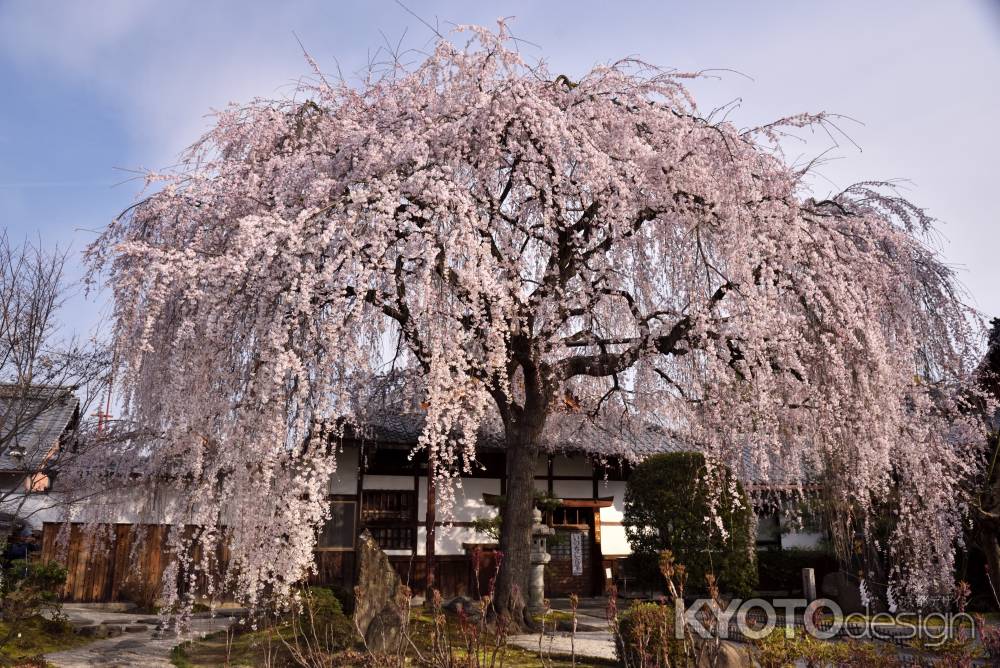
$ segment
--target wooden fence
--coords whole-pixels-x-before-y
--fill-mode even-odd
[[[166,540],[169,526],[160,525],[105,524],[93,529],[86,529],[80,524],[71,524],[66,535],[60,536],[63,524],[45,523],[43,530],[42,559],[58,561],[67,568],[67,580],[62,593],[64,600],[76,602],[106,602],[128,600],[141,604],[152,604],[159,592],[164,570],[168,564]]]
[[[108,602],[131,601],[145,607],[153,606],[160,593],[163,574],[171,560],[167,541],[169,525],[102,524],[92,528],[76,523],[65,529],[63,524],[45,523],[43,531],[42,559],[58,561],[67,568],[67,579],[61,597],[68,602]],[[463,555],[437,556],[435,586],[447,597],[462,595],[477,597],[479,592],[486,592],[495,570],[490,552],[483,555],[477,587],[470,557]],[[319,586],[335,585],[348,589],[353,587],[356,567],[354,551],[320,551],[315,552],[316,573],[310,576],[308,584]],[[402,579],[416,592],[422,592],[425,585],[425,562],[422,556],[394,556],[389,559]],[[225,545],[221,545],[214,561],[221,570],[227,568],[229,555]],[[206,591],[206,577],[196,578],[195,594]],[[178,573],[179,590],[183,592],[188,582],[182,573]]]

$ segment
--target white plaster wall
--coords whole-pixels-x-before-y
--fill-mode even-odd
[[[586,476],[592,476],[593,472],[591,464],[586,458],[581,456],[569,457],[562,455],[556,455],[553,460],[553,474],[557,476],[575,476],[579,475]]]
[[[422,525],[417,527],[416,546],[416,554],[421,555],[426,555],[426,544],[427,536],[426,527]],[[437,550],[437,544],[436,546],[436,552]]]
[[[329,488],[329,493],[338,494],[355,495],[357,491],[358,465],[358,448],[354,446],[345,446],[342,450],[337,452],[336,457],[337,470],[330,479]]]
[[[795,517],[786,511],[783,511],[780,518],[781,528],[781,534],[780,543],[783,548],[791,548],[810,549],[817,548],[825,536],[822,532],[803,531],[804,527],[795,521]],[[811,528],[815,528],[815,523],[813,523]]]
[[[598,480],[598,497],[613,496],[613,506],[600,509],[601,526],[601,541],[602,553],[606,556],[624,556],[632,553],[626,537],[624,527],[620,525],[623,519],[624,501],[626,482]]]
[[[480,533],[469,527],[449,526],[439,526],[436,530],[436,539],[435,544],[437,553],[451,555],[465,553],[461,544],[471,542],[491,542],[492,540],[489,536]]]
[[[184,521],[188,502],[175,491],[164,487],[158,487],[153,490],[151,496],[146,489],[133,487],[128,489],[123,488],[111,489],[102,494],[92,496],[73,505],[71,520],[77,522],[148,524],[168,524]],[[44,521],[60,522],[65,519],[61,508],[55,508],[43,512]],[[238,513],[228,515],[224,513],[224,521],[233,516],[239,517]]]
[[[14,515],[25,522],[28,527],[33,530],[41,530],[43,522],[52,522],[60,520],[62,516],[62,499],[57,493],[37,494],[24,494],[19,492],[13,493],[4,491],[5,497],[0,504],[0,511]]]
[[[446,526],[438,526],[436,530],[435,551],[438,555],[464,555],[463,543],[489,543],[494,542],[490,536],[476,531],[472,527]],[[426,555],[426,527],[420,526],[417,533],[417,555]]]
[[[363,489],[370,490],[413,490],[414,481],[413,476],[373,475],[365,474],[363,481]],[[354,490],[356,493],[356,479]]]
[[[454,486],[454,505],[450,516],[439,509],[437,513],[438,521],[469,522],[481,518],[492,517],[497,510],[483,502],[483,493],[500,495],[500,480],[491,478],[467,478],[462,480],[461,487]],[[419,482],[418,518],[422,522],[426,515],[426,509],[427,477],[420,477]]]
[[[601,530],[601,551],[604,556],[625,556],[631,554],[631,550],[627,540],[624,527],[619,525],[602,525]]]
[[[613,496],[613,507],[600,508],[600,515],[602,522],[620,522],[623,520],[624,500],[626,485],[625,481],[610,481],[598,480],[598,497],[604,497]]]
[[[791,533],[785,533],[781,535],[781,545],[783,548],[817,549],[824,538],[824,534],[816,532],[793,532]]]
[[[553,495],[558,498],[574,498],[578,499],[582,498],[589,499],[593,498],[593,484],[592,480],[584,480],[580,481],[574,480],[555,480],[553,487]]]

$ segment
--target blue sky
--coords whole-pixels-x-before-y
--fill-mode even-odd
[[[428,22],[493,24],[499,16],[513,16],[513,33],[531,43],[523,48],[573,78],[594,64],[629,55],[680,69],[722,68],[740,71],[694,85],[703,110],[738,98],[742,101],[731,117],[744,126],[803,111],[842,113],[864,124],[847,121],[842,126],[862,150],[841,141],[813,182],[820,195],[857,181],[876,178],[906,179],[906,194],[941,220],[940,250],[971,293],[970,301],[988,315],[1000,315],[1000,228],[997,224],[1000,139],[1000,10],[996,2],[764,2],[410,2],[406,6]],[[307,69],[296,36],[324,68],[356,73],[386,40],[416,49],[428,46],[431,32],[392,0],[266,2],[105,0],[0,0],[0,219],[14,238],[26,237],[71,248],[71,274],[80,276],[79,250],[137,195],[134,170],[165,167],[209,125],[211,109],[255,96],[281,96]],[[64,312],[68,328],[84,332],[100,320],[107,305],[76,296]],[[789,147],[791,157],[811,158],[830,147],[830,138],[819,134]]]

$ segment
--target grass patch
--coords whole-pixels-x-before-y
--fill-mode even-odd
[[[550,610],[547,615],[544,616],[546,625],[550,626],[555,622],[572,622],[573,614],[570,612],[562,610]],[[538,614],[533,616],[534,621],[540,624],[543,616],[544,615]]]
[[[280,659],[279,666],[290,660],[284,642],[294,643],[294,634],[290,624],[284,624],[277,627],[255,630],[237,628],[215,632],[197,640],[188,641],[173,648],[170,658],[172,663],[180,668],[193,668],[207,666],[257,666]]]
[[[182,644],[172,649],[171,660],[175,666],[266,665],[294,665],[292,647],[296,647],[300,638],[308,638],[313,641],[310,646],[317,646],[328,657],[343,649],[349,649],[355,642],[354,625],[343,613],[340,601],[330,589],[317,587],[305,591],[303,595],[304,609],[299,613],[279,617],[265,616],[261,617],[257,628],[252,628],[249,622],[242,620],[229,629],[210,635],[203,639]]]
[[[295,642],[291,624],[284,624],[278,627],[253,631],[247,630],[221,631],[201,639],[186,642],[174,648],[171,654],[171,662],[179,668],[206,668],[210,666],[259,666],[267,664],[269,659],[272,665],[283,665],[289,658],[283,641]],[[426,656],[430,649],[433,621],[424,609],[416,608],[411,613],[409,634],[416,648]],[[507,668],[537,668],[539,664],[538,653],[508,645],[503,665]],[[335,655],[332,665],[362,668],[366,662],[359,645]],[[456,649],[456,657],[464,658],[463,643],[456,618],[449,614],[449,635]],[[554,668],[568,668],[573,665],[568,657],[554,656],[546,663]],[[597,668],[615,664],[577,658],[576,668]],[[411,647],[409,654],[411,659],[416,655]],[[552,624],[551,614],[546,622]]]
[[[428,612],[421,608],[415,608],[411,611],[410,622],[410,636],[415,646],[426,656],[430,652],[433,629],[433,622]],[[540,664],[537,650],[528,650],[508,644],[504,656],[503,667],[508,668],[537,668]],[[464,644],[456,614],[446,613],[448,617],[448,635],[459,662],[466,657],[466,652],[461,648]],[[543,651],[546,651],[546,665],[555,668],[568,668],[574,665],[570,657],[553,652],[550,656],[547,652],[548,643],[543,641]],[[576,668],[594,668],[617,664],[613,662],[605,662],[577,657],[575,664]],[[546,622],[547,629],[551,629],[554,618],[572,619],[571,613],[560,611],[551,611],[547,617]],[[495,637],[490,632],[486,639],[486,644],[493,643]]]
[[[90,639],[84,638],[76,634],[68,622],[47,619],[39,614],[23,621],[20,627],[20,637],[16,636],[0,649],[0,665],[11,666],[46,666],[42,654],[70,649],[89,643]],[[0,637],[5,637],[8,632],[8,626],[0,622]]]

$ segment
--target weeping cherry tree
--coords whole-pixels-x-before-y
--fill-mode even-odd
[[[500,608],[521,616],[527,583],[534,465],[545,439],[570,440],[564,406],[624,428],[607,445],[608,452],[629,456],[628,424],[658,424],[739,475],[795,472],[833,482],[847,511],[863,522],[874,502],[897,490],[893,535],[883,548],[892,558],[895,597],[919,600],[948,590],[965,505],[959,485],[976,464],[981,436],[956,399],[978,355],[981,333],[976,315],[963,305],[952,273],[927,244],[930,218],[883,183],[866,181],[823,199],[809,195],[807,169],[790,166],[779,149],[783,133],[831,123],[825,114],[799,115],[748,130],[701,113],[683,83],[693,76],[626,59],[569,79],[521,57],[503,24],[496,32],[472,26],[440,40],[421,64],[374,69],[359,83],[327,78],[319,70],[289,98],[228,107],[175,171],[149,175],[150,194],[112,224],[88,251],[95,278],[107,281],[115,297],[114,330],[124,411],[153,436],[116,450],[102,466],[174,486],[176,521],[197,525],[206,554],[225,533],[240,596],[253,604],[264,592],[284,596],[310,569],[316,530],[328,512],[325,486],[336,465],[336,449],[316,425],[343,424],[359,417],[352,396],[390,361],[419,375],[427,422],[419,445],[430,453],[441,488],[473,464],[476,432],[487,418],[501,423],[507,454],[507,483],[500,549],[506,554],[496,596]]]

